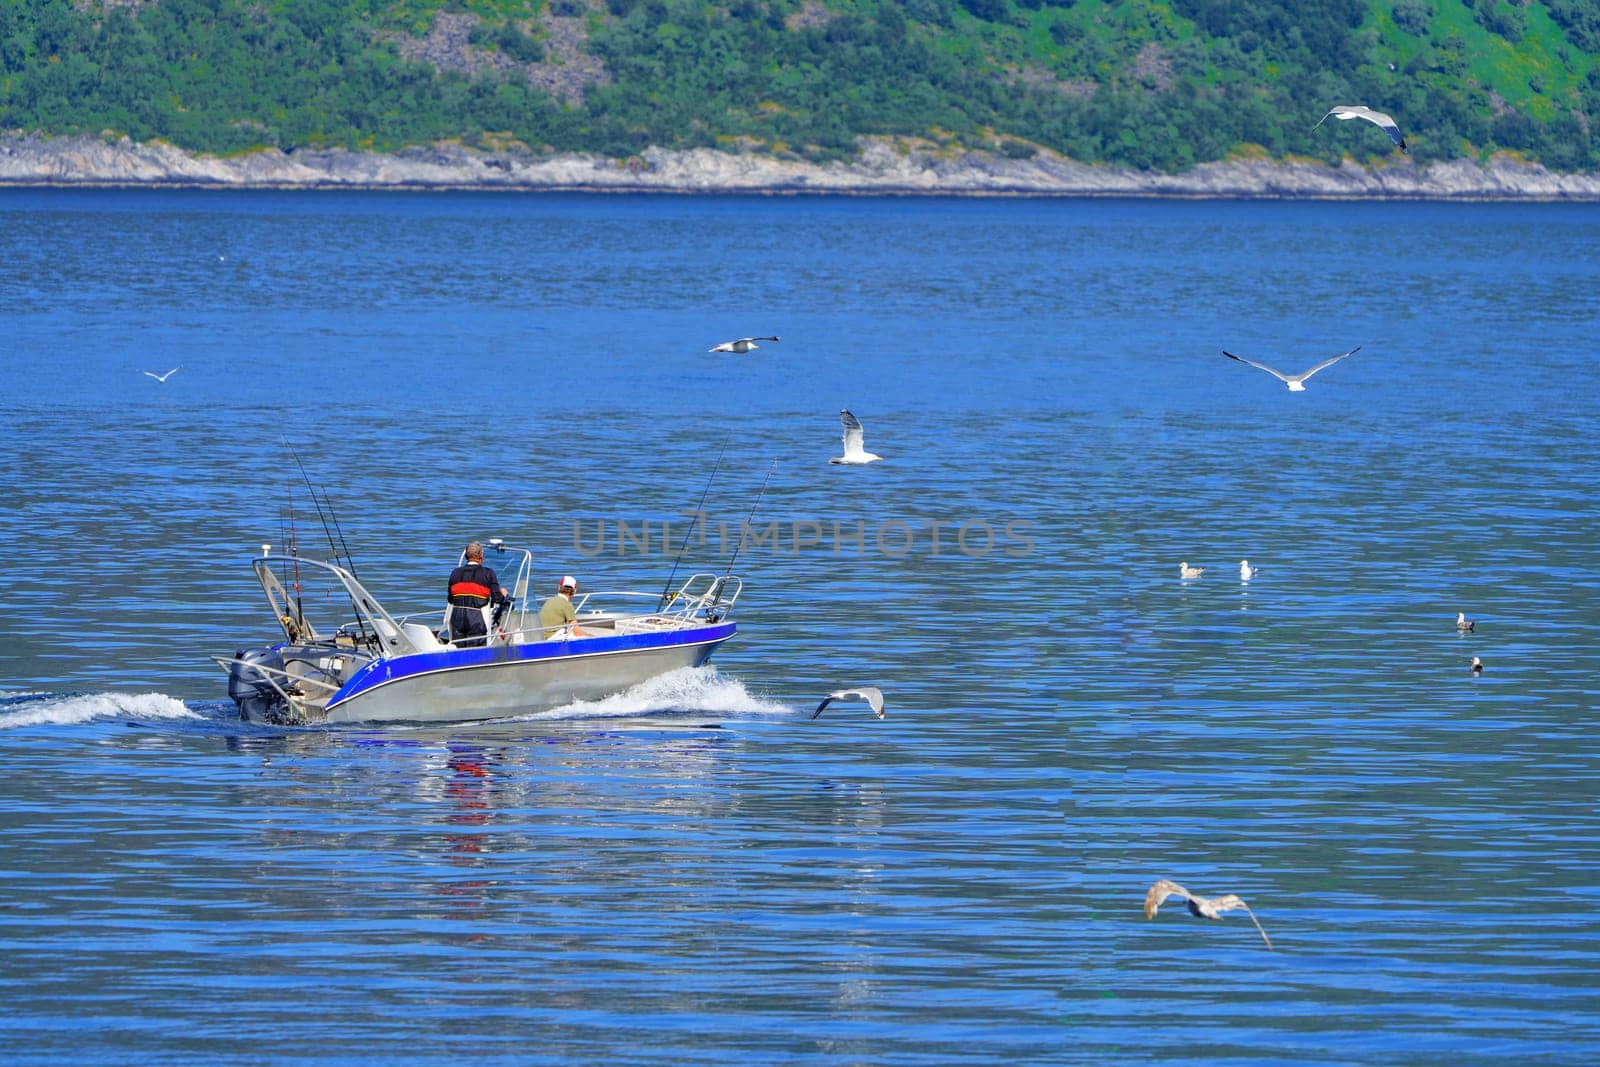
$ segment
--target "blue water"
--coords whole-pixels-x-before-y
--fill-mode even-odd
[[[1596,703],[1600,688],[1596,343],[1600,324],[1600,207],[1572,206],[569,197],[9,191],[0,193],[0,617],[0,1048],[7,1063],[473,1061],[515,1063],[1591,1063],[1600,1055]],[[777,532],[739,555],[741,635],[707,667],[601,701],[488,725],[290,730],[240,725],[209,656],[264,643],[273,631],[247,560],[292,525],[303,548],[323,538],[287,446],[326,490],[363,576],[386,603],[428,607],[465,538],[500,535],[592,588],[659,589],[670,566],[658,527],[705,497],[711,522]],[[1147,922],[1143,892],[1159,877],[1248,900],[1275,948],[1239,912],[1211,924],[1170,904]],[[1296,395],[1220,350],[1296,370],[1360,344]],[[839,407],[859,415],[881,464],[837,468]],[[809,720],[822,693],[855,682],[884,688],[887,718],[847,704]],[[769,332],[783,338],[743,357],[707,354],[715,342]],[[721,572],[732,548],[711,537],[684,565]]]

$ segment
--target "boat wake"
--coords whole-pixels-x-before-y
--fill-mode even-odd
[[[0,692],[0,730],[43,725],[73,725],[102,720],[200,719],[205,717],[193,711],[181,700],[159,693],[134,694],[113,692],[65,695],[40,692]]]
[[[672,714],[765,715],[793,714],[794,708],[753,695],[739,680],[721,676],[714,666],[681,668],[650,679],[621,693],[595,701],[577,701],[562,707],[504,720],[518,722],[557,719],[619,717]]]

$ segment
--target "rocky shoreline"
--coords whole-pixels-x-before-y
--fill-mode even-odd
[[[1402,155],[1381,166],[1241,159],[1204,164],[1177,175],[1083,164],[1041,150],[1026,160],[980,151],[956,153],[884,140],[867,140],[854,160],[822,164],[703,149],[680,151],[652,149],[624,161],[592,156],[489,152],[449,143],[385,154],[332,150],[264,150],[226,157],[193,154],[164,143],[84,136],[50,138],[17,132],[0,135],[0,187],[105,187],[564,191],[690,193],[884,195],[1600,201],[1600,174],[1565,174],[1502,154],[1482,165],[1468,159],[1419,165]]]

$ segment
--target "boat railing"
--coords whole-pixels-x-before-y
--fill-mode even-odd
[[[292,708],[309,699],[323,703],[340,688],[340,683],[322,681],[303,672],[289,670],[287,662],[284,668],[273,667],[259,662],[249,662],[248,670],[257,672]],[[237,658],[214,656],[208,657],[225,671],[231,673],[238,662]]]
[[[268,599],[291,641],[305,644],[364,649],[370,654],[397,656],[442,650],[451,646],[440,637],[447,626],[448,608],[441,607],[394,615],[387,611],[349,570],[332,563],[301,557],[276,557],[255,559],[254,566]],[[578,626],[609,630],[615,634],[646,633],[683,629],[723,620],[743,590],[739,576],[702,573],[690,576],[674,591],[665,594],[630,590],[584,592],[574,603]],[[270,568],[294,562],[329,575],[342,587],[355,616],[327,637],[317,632],[301,614],[298,604]],[[537,607],[526,598],[490,629],[489,645],[532,643],[565,636],[539,623]],[[617,608],[592,606],[617,603]]]
[[[656,601],[656,607],[642,614],[679,619],[686,623],[694,622],[703,617],[712,622],[727,615],[742,590],[742,579],[737,576],[703,573],[690,576],[676,591],[663,594],[632,591],[597,591],[582,595],[574,606],[580,615],[591,598],[631,598]]]
[[[675,591],[666,594],[633,590],[598,590],[582,593],[574,601],[577,627],[592,630],[603,628],[620,635],[682,630],[719,621],[728,614],[742,590],[742,578],[698,573],[690,577]],[[495,635],[495,643],[524,643],[570,638],[570,627],[563,627],[553,633],[551,628],[536,622]]]

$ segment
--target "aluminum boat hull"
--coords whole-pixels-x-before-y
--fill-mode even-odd
[[[329,699],[324,722],[343,723],[384,721],[432,723],[461,722],[534,713],[610,696],[675,669],[703,665],[719,645],[734,635],[735,624],[727,623],[661,634],[603,637],[475,649],[459,649],[379,660],[370,665]]]

